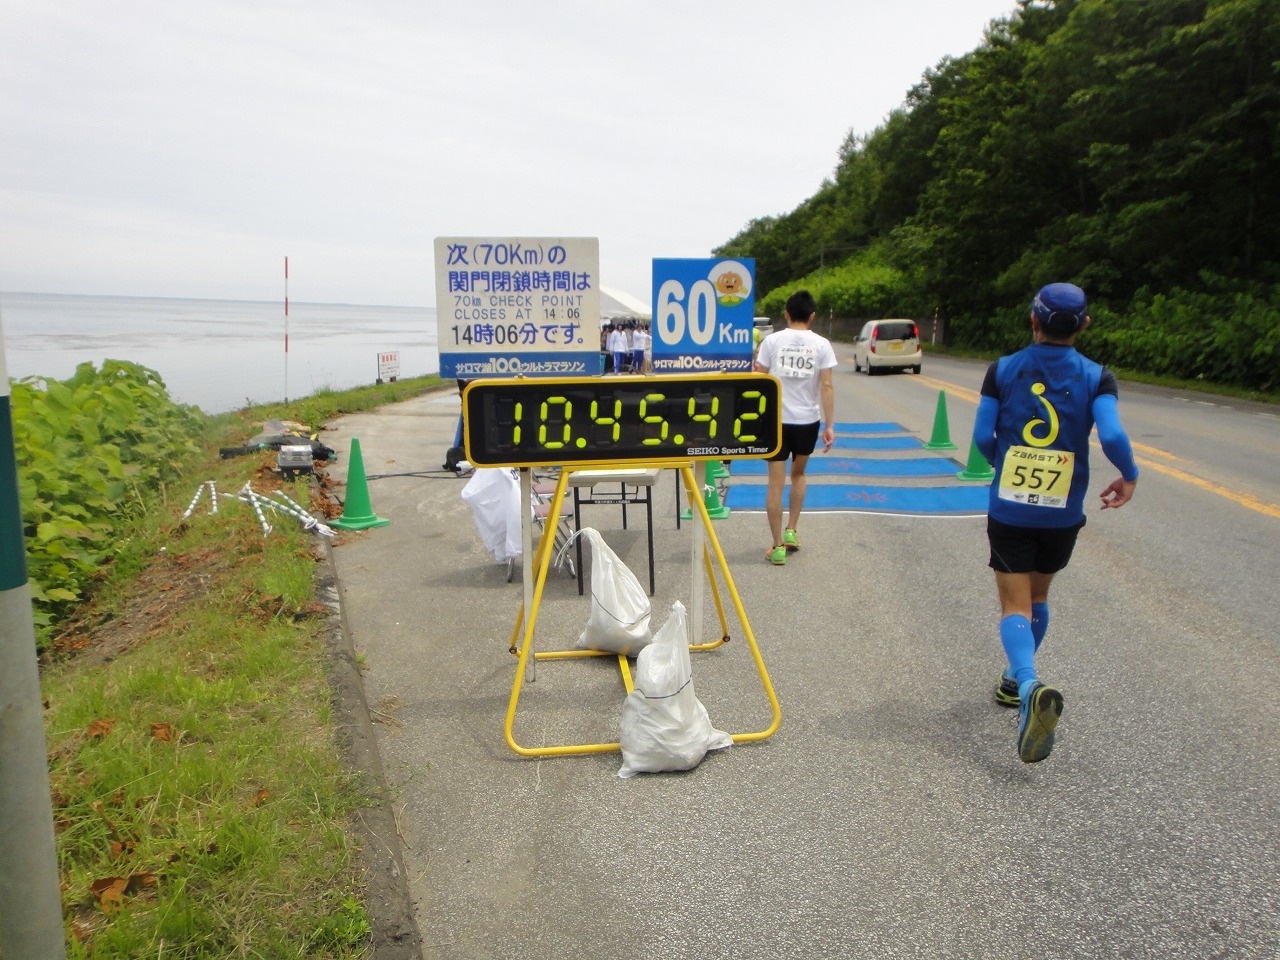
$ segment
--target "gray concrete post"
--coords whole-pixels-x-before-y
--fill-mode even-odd
[[[42,702],[26,564],[22,517],[19,503],[9,384],[0,328],[0,954],[7,960],[64,960],[65,945],[43,721]]]

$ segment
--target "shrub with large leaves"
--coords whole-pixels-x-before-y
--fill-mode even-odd
[[[35,376],[12,381],[11,402],[19,486],[28,554],[28,573],[38,637],[82,599],[87,585],[113,554],[120,526],[141,514],[148,496],[179,475],[179,463],[191,451],[206,422],[198,410],[173,403],[159,374],[131,362],[106,360],[99,370],[91,363],[80,364],[72,377],[63,382]]]
[[[1114,313],[1102,307],[1093,310],[1094,325],[1081,339],[1081,350],[1098,360],[1120,368],[1152,372],[1185,379],[1195,379],[1269,393],[1280,387],[1280,377],[1275,360],[1280,351],[1280,284],[1267,285],[1228,279],[1204,272],[1200,278],[1205,290],[1195,291],[1176,289],[1161,293],[1142,287],[1124,313]]]

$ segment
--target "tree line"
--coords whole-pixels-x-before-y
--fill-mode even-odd
[[[778,317],[787,294],[801,285],[815,292],[823,317],[945,317],[948,342],[972,348],[1002,350],[1025,343],[1029,298],[1044,283],[1063,280],[1080,284],[1090,296],[1095,325],[1080,341],[1090,356],[1116,366],[1273,392],[1280,388],[1275,362],[1280,355],[1280,4],[1272,0],[1020,0],[1009,16],[993,21],[975,51],[938,62],[874,132],[846,135],[834,174],[790,213],[753,219],[715,255],[755,257],[759,310]]]

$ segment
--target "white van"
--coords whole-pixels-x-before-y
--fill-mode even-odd
[[[908,319],[869,320],[862,328],[854,344],[854,368],[856,373],[864,369],[869,375],[884,369],[911,369],[917,374],[921,373],[922,357],[918,325],[913,321]]]

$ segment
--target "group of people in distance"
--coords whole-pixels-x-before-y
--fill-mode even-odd
[[[1054,576],[1067,566],[1085,519],[1084,502],[1089,482],[1089,441],[1095,425],[1103,452],[1121,474],[1100,492],[1101,510],[1121,507],[1133,497],[1139,472],[1117,411],[1117,386],[1114,374],[1075,351],[1074,338],[1091,323],[1084,291],[1071,283],[1051,283],[1041,288],[1032,301],[1029,319],[1032,344],[989,365],[983,381],[972,443],[995,470],[988,497],[987,537],[1001,610],[998,637],[1008,663],[995,688],[996,703],[1021,710],[1016,744],[1020,760],[1030,764],[1049,757],[1065,699],[1058,689],[1040,681],[1034,660],[1049,626],[1048,591]],[[779,567],[801,546],[797,530],[806,491],[805,470],[820,437],[826,452],[835,442],[833,370],[838,363],[830,342],[810,329],[817,313],[814,297],[801,289],[786,302],[787,327],[763,338],[754,367],[777,377],[782,385],[782,443],[768,465],[766,512],[773,543],[765,558]],[[783,523],[783,490],[790,479],[786,527]]]
[[[635,374],[647,373],[651,368],[651,336],[647,322],[639,319],[605,324],[601,330],[601,351],[609,355],[610,365],[608,372],[619,374],[627,372]]]

